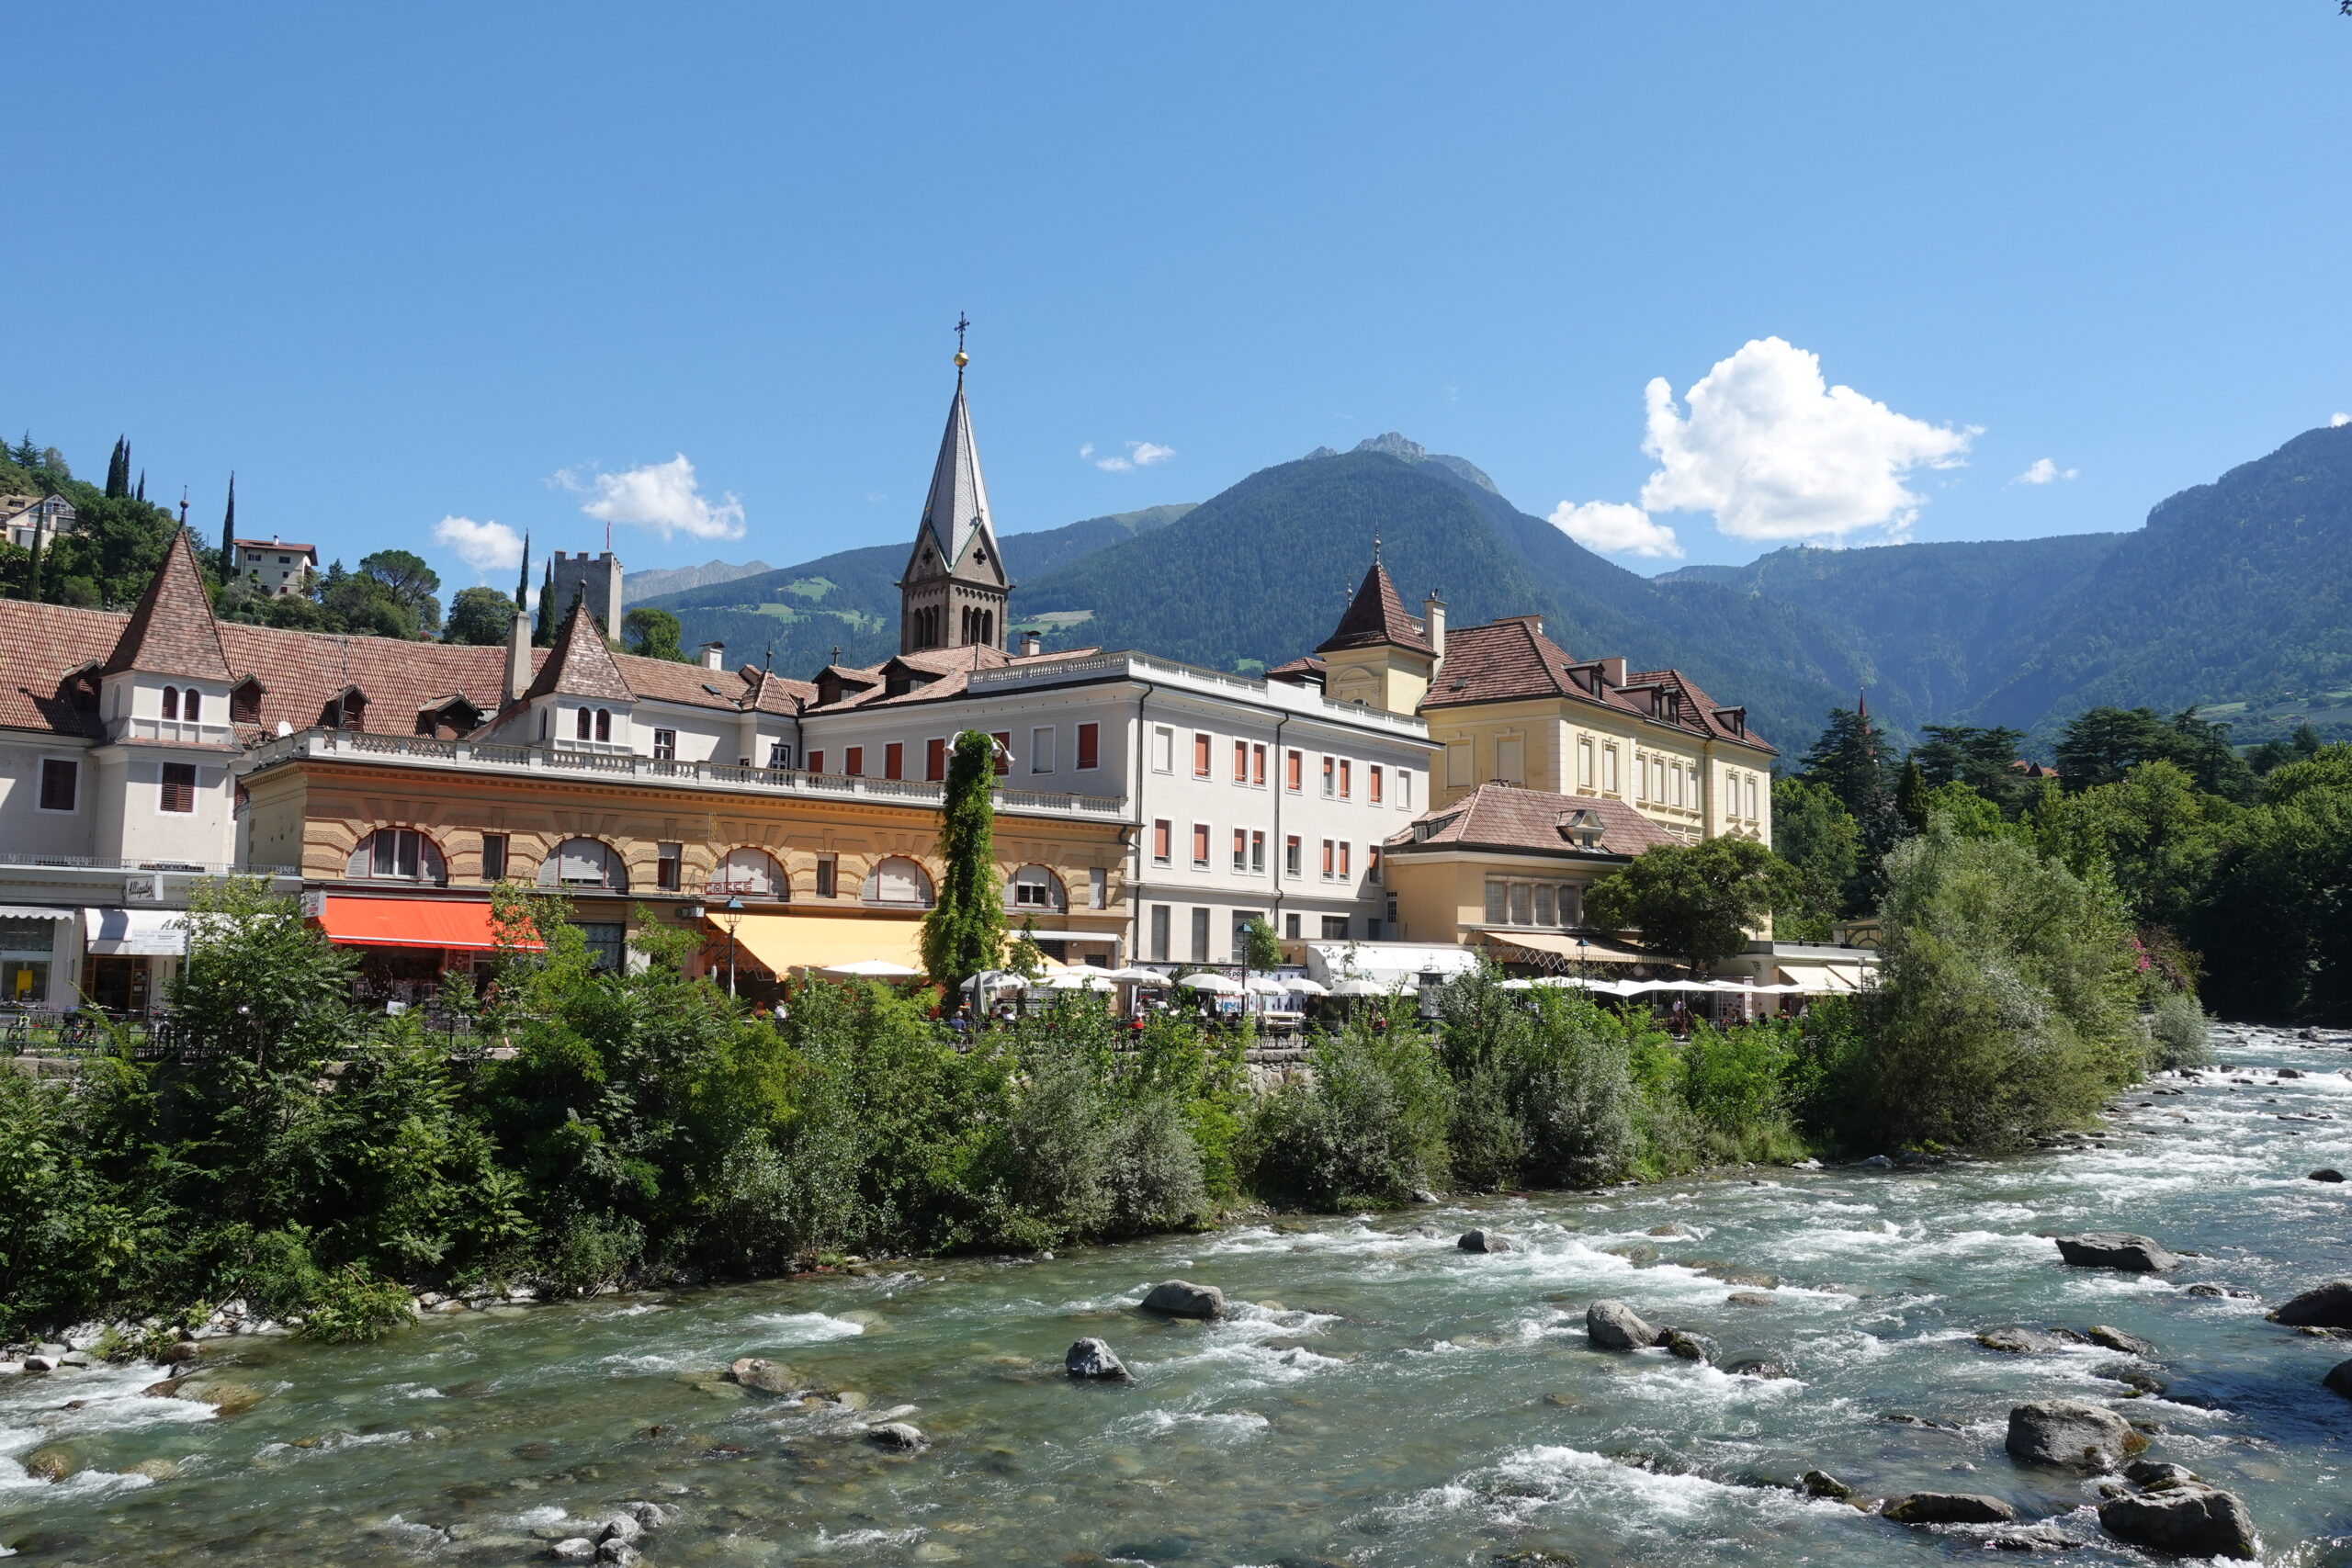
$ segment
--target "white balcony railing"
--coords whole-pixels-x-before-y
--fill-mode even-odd
[[[107,727],[111,740],[143,740],[224,746],[232,743],[234,734],[230,724],[175,719],[136,715],[112,720]]]
[[[236,765],[240,773],[249,774],[300,759],[360,759],[410,767],[545,776],[589,776],[650,784],[667,784],[778,795],[836,799],[871,799],[936,807],[944,802],[944,785],[930,783],[809,773],[642,756],[314,728],[264,741],[243,754]],[[1099,820],[1125,820],[1125,797],[1000,789],[995,794],[997,810],[1020,814],[1065,816]]]
[[[1127,678],[1189,687],[1215,694],[1231,692],[1255,703],[1335,721],[1393,731],[1412,739],[1427,739],[1427,723],[1419,716],[1396,714],[1358,704],[1336,702],[1306,688],[1176,662],[1141,654],[1122,652],[1007,666],[971,673],[966,688],[976,694],[1094,680]]]

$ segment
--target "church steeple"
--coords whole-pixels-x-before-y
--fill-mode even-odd
[[[1005,574],[995,536],[964,386],[964,370],[969,360],[961,344],[968,322],[959,318],[956,383],[914,547],[900,583],[902,604],[901,652],[973,645],[1001,646],[1005,631],[1005,610],[1012,585]]]

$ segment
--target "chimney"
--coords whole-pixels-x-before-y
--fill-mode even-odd
[[[1425,636],[1439,659],[1442,660],[1445,653],[1445,603],[1433,594],[1424,599],[1424,615]]]
[[[724,642],[711,641],[700,646],[697,655],[697,661],[700,667],[707,671],[721,671],[724,667]]]
[[[1032,658],[1040,656],[1043,652],[1042,635],[1034,630],[1023,630],[1020,636],[1018,649],[1020,657]]]
[[[1627,660],[1622,657],[1598,660],[1601,680],[1608,687],[1623,687],[1627,679]]]
[[[504,671],[503,694],[505,703],[510,705],[518,701],[532,683],[534,673],[531,656],[532,641],[532,623],[527,612],[518,607],[510,627]]]

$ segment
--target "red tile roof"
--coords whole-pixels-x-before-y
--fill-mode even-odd
[[[1513,700],[1560,698],[1591,704],[1688,733],[1772,751],[1768,742],[1721,716],[1742,711],[1723,708],[1679,671],[1671,669],[1629,675],[1623,687],[1611,687],[1589,662],[1577,660],[1542,632],[1540,617],[1529,615],[1448,631],[1444,660],[1422,704],[1424,711]],[[1647,700],[1628,694],[1630,689],[1653,683],[1682,694],[1679,713],[1670,717],[1653,714]]]
[[[7,600],[0,602],[0,728],[95,737],[102,733],[96,713],[75,709],[65,682],[72,671],[106,661],[120,640],[130,617],[124,614]]]
[[[1400,597],[1385,570],[1376,559],[1363,579],[1334,633],[1316,649],[1317,652],[1385,646],[1395,646],[1426,653],[1435,652],[1418,624],[1406,611]]]
[[[860,669],[828,666],[828,672],[842,679],[872,682],[863,690],[847,691],[833,704],[810,706],[813,714],[830,714],[887,706],[901,706],[942,700],[965,694],[974,671],[1011,667],[1032,668],[1100,653],[1097,648],[1074,649],[1031,656],[1014,656],[992,646],[974,644],[960,648],[928,649],[900,655],[876,666]],[[888,674],[894,665],[930,676],[925,682],[896,695],[888,694]]]
[[[175,532],[162,565],[130,615],[129,624],[102,671],[107,674],[127,671],[228,682],[232,679],[204,583],[186,529]]]
[[[611,701],[628,701],[638,695],[622,673],[602,631],[583,601],[577,600],[558,634],[553,650],[539,666],[535,679],[524,695],[526,700],[555,694]],[[668,661],[639,660],[639,663],[661,663]]]
[[[1489,782],[1452,804],[1422,812],[1413,825],[1387,840],[1392,853],[1430,847],[1632,856],[1656,845],[1679,842],[1634,807],[1614,798],[1560,795]],[[1596,851],[1584,851],[1578,839],[1561,825],[1578,812],[1590,812],[1603,828]]]

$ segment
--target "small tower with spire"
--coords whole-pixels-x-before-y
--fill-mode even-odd
[[[1427,620],[1417,621],[1407,613],[1401,596],[1379,558],[1379,540],[1375,535],[1374,560],[1331,636],[1316,649],[1326,664],[1325,692],[1333,701],[1355,703],[1397,714],[1414,714],[1430,685],[1442,652],[1443,604],[1433,597],[1425,602]]]
[[[1001,647],[1006,631],[1006,611],[1012,585],[1005,573],[993,528],[964,387],[964,371],[969,361],[963,344],[969,321],[958,316],[956,388],[917,536],[901,581],[901,653],[973,646]]]

